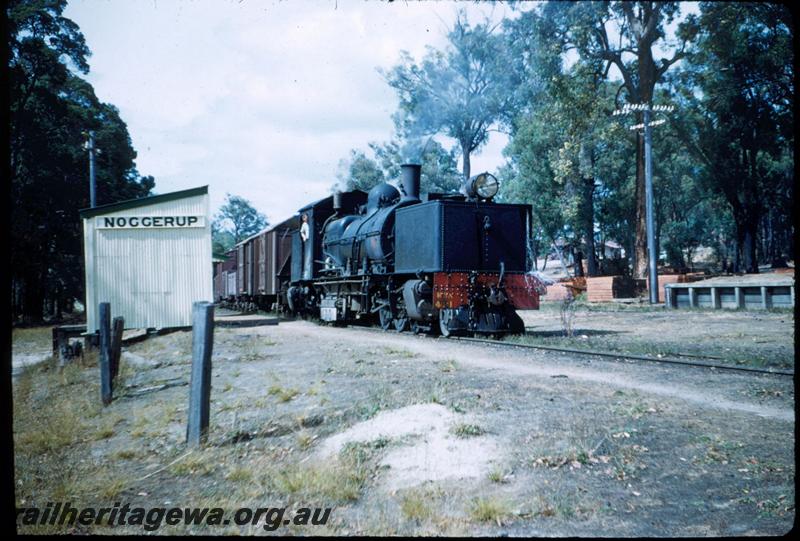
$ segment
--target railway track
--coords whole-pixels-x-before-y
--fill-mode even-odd
[[[406,334],[410,336],[421,336],[427,339],[442,340],[453,340],[463,342],[469,342],[488,345],[494,347],[506,347],[574,354],[595,357],[602,357],[622,361],[626,360],[667,364],[688,366],[713,370],[721,370],[789,377],[794,377],[794,371],[761,368],[722,364],[713,361],[722,359],[718,357],[703,357],[691,354],[675,354],[675,357],[650,357],[641,355],[630,355],[617,352],[607,352],[601,351],[528,344],[523,344],[490,339],[466,337],[456,337],[452,336],[448,338],[436,337],[428,335],[414,335],[410,333],[394,333],[399,335]],[[388,332],[375,328],[353,325],[348,325],[348,327],[380,333]],[[676,357],[689,357],[696,360],[681,359]],[[708,359],[713,362],[700,362],[700,359]]]

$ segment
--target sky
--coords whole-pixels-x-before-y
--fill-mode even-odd
[[[459,7],[465,9],[471,22],[514,15],[507,5],[441,1],[384,3],[373,0],[70,0],[64,15],[78,24],[92,53],[88,78],[100,100],[118,106],[137,153],[136,165],[141,175],[154,175],[159,194],[208,184],[213,214],[229,193],[246,198],[274,224],[289,217],[308,202],[327,196],[336,181],[337,165],[354,148],[368,150],[368,143],[388,141],[394,132],[391,118],[399,99],[377,70],[398,64],[401,49],[421,60],[427,47],[444,48],[447,32]],[[472,171],[495,171],[504,161],[502,151],[508,140],[503,134],[494,133],[486,147],[472,157]]]

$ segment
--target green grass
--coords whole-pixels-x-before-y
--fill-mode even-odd
[[[477,425],[471,424],[461,423],[456,425],[451,428],[451,432],[458,437],[463,438],[478,436],[485,434],[485,430],[481,427]]]
[[[502,470],[498,469],[493,469],[488,473],[488,478],[491,482],[500,484],[501,483],[507,483],[507,476]]]

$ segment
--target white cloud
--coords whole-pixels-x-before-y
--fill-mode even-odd
[[[391,116],[397,105],[396,96],[375,68],[393,66],[403,49],[420,59],[427,45],[444,46],[444,32],[460,6],[475,20],[486,14],[497,20],[508,11],[506,6],[459,4],[451,2],[302,1],[276,2],[244,1],[123,1],[73,0],[64,13],[80,26],[93,53],[89,78],[101,100],[118,105],[138,152],[137,167],[141,173],[154,175],[158,193],[209,184],[213,208],[218,208],[227,192],[248,198],[273,221],[287,217],[308,202],[325,196],[335,181],[336,165],[353,148],[366,148],[368,142],[388,140],[392,132]],[[503,137],[494,137],[481,154],[473,157],[473,170],[493,170],[502,163]]]

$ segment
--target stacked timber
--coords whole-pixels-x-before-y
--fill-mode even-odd
[[[549,301],[563,301],[569,296],[570,290],[567,283],[563,282],[556,282],[558,283],[551,284],[547,286],[545,295],[544,300]]]
[[[587,298],[588,302],[605,302],[610,301],[616,298],[628,298],[636,296],[637,283],[629,277],[617,275],[613,276],[590,277],[586,278]]]

